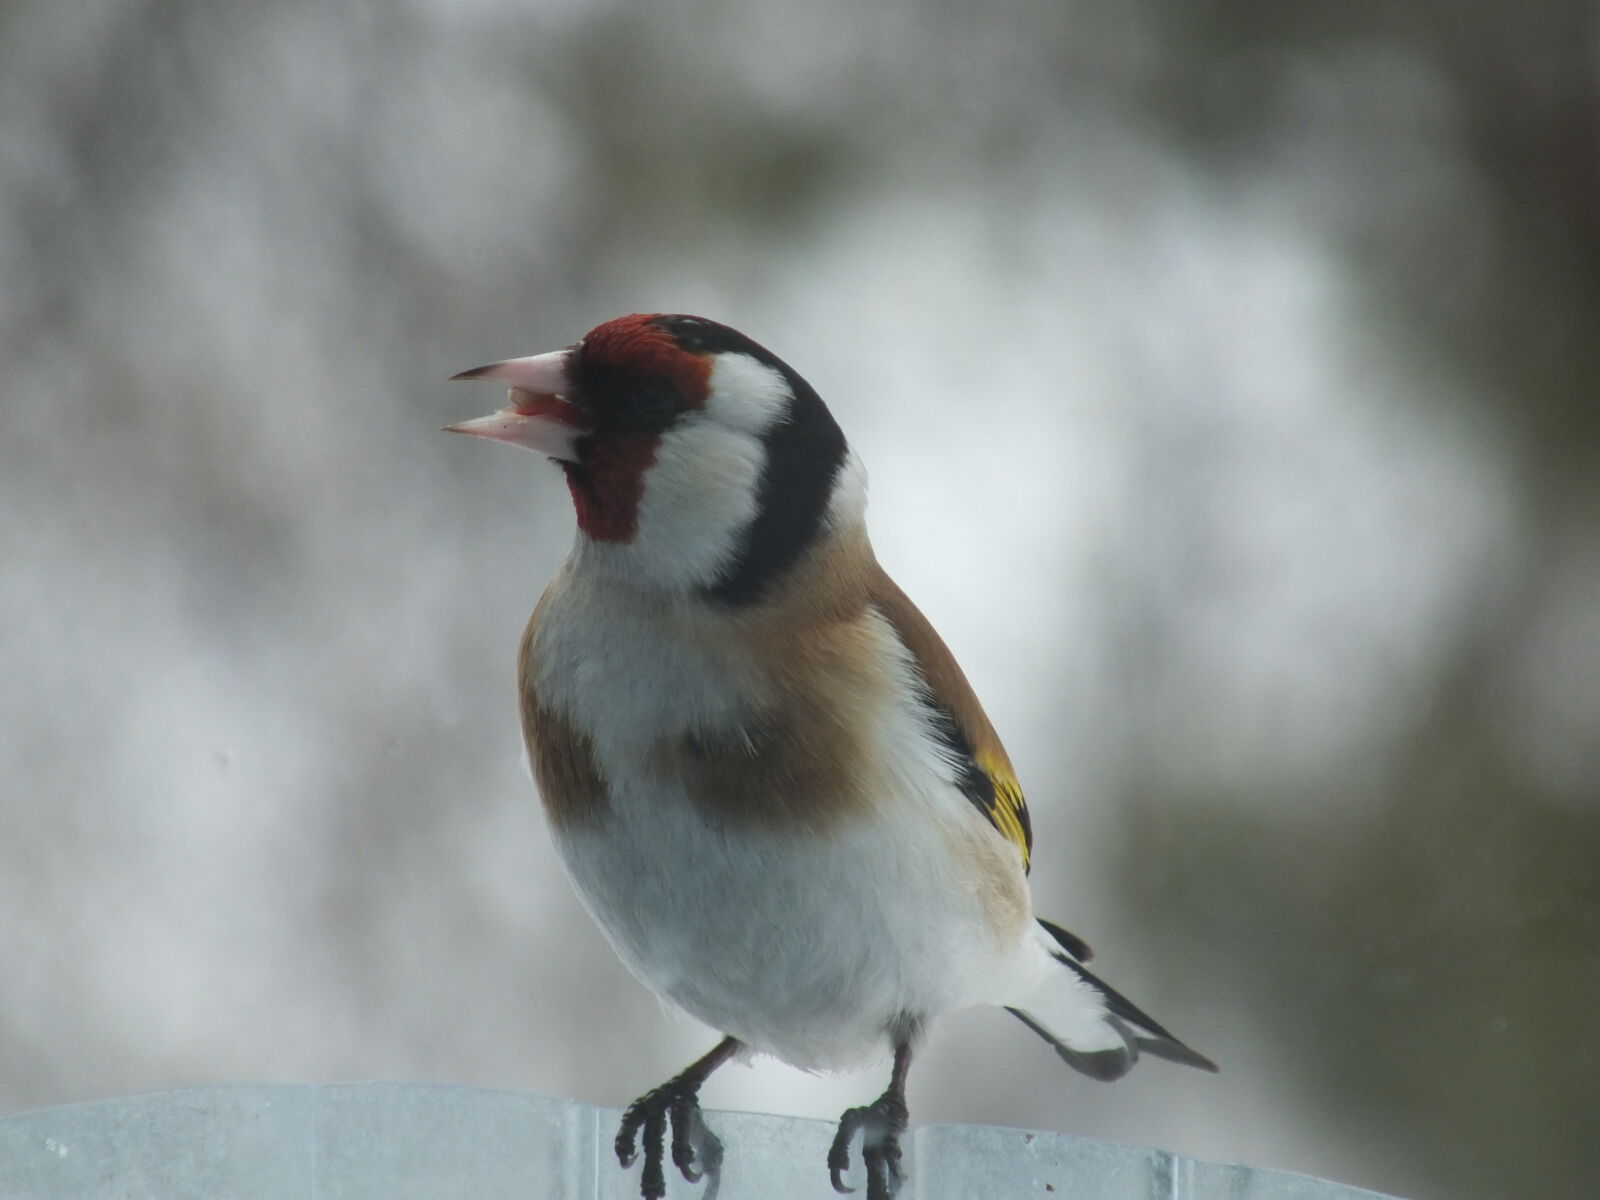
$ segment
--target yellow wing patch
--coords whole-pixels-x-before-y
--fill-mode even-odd
[[[981,752],[976,757],[976,767],[988,784],[977,796],[969,795],[994,827],[1018,848],[1025,871],[1030,867],[1032,835],[1030,819],[1021,787],[1009,765],[1002,756]]]
[[[872,604],[888,620],[913,661],[930,721],[930,730],[947,755],[960,791],[998,832],[1015,846],[1026,871],[1031,857],[1031,827],[1021,788],[995,733],[954,657],[922,614],[875,562],[868,580]]]
[[[1032,836],[1031,825],[1023,793],[1007,758],[996,742],[986,739],[975,750],[964,729],[930,692],[925,698],[932,721],[932,730],[944,748],[956,773],[955,784],[961,792],[997,831],[1017,848],[1025,873],[1030,866]]]

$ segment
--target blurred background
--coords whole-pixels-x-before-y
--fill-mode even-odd
[[[629,310],[693,311],[736,325],[796,365],[829,401],[872,472],[878,553],[950,641],[1011,747],[1034,811],[1038,907],[1095,945],[1102,973],[1225,1069],[1214,1078],[1152,1062],[1110,1088],[1075,1076],[1003,1012],[951,1018],[912,1072],[913,1118],[1056,1129],[1321,1175],[1418,1198],[1594,1197],[1600,1179],[1600,6],[1415,0],[1407,5],[1051,0],[639,4],[493,0],[7,0],[0,12],[0,978],[0,1112],[220,1080],[434,1079],[625,1103],[711,1044],[625,975],[566,887],[520,762],[511,655],[527,613],[572,537],[565,488],[538,460],[437,432],[496,399],[443,379],[478,362],[558,347]],[[883,1072],[818,1080],[770,1063],[717,1075],[708,1103],[831,1117],[881,1091]]]

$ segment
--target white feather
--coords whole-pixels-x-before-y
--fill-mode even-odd
[[[846,456],[834,484],[827,511],[827,523],[830,528],[841,529],[863,522],[866,508],[868,480],[865,468],[856,452],[852,449],[847,449]]]
[[[647,985],[709,1025],[797,1066],[816,1069],[855,1065],[884,1051],[890,1034],[979,1001],[1024,1007],[1061,1042],[1085,1051],[1122,1046],[1098,993],[1055,960],[1032,915],[1019,857],[956,786],[956,765],[930,725],[915,664],[887,620],[871,612],[872,651],[888,680],[882,701],[866,719],[866,779],[857,781],[874,806],[819,835],[722,823],[651,759],[662,740],[689,734],[738,737],[765,681],[698,595],[732,560],[756,511],[768,431],[787,416],[793,397],[783,374],[745,355],[723,354],[714,364],[707,403],[664,434],[644,481],[636,536],[627,544],[599,543],[582,536],[551,588],[532,645],[540,699],[586,734],[610,797],[605,819],[556,828],[556,844],[580,896],[627,966]],[[824,525],[837,531],[861,523],[866,505],[866,472],[852,450],[836,478]]]
[[[786,415],[793,398],[789,384],[781,372],[743,353],[724,353],[716,356],[711,373],[705,409],[715,420],[728,426],[760,437]]]
[[[588,557],[577,549],[553,581],[533,640],[542,703],[568,716],[603,752],[601,764],[621,778],[642,769],[653,742],[664,736],[736,726],[746,709],[740,698],[750,691],[733,661],[715,655],[716,641],[704,635],[710,617],[698,600],[667,597],[588,569]]]
[[[759,483],[766,455],[759,436],[718,423],[705,413],[688,413],[660,438],[653,464],[645,473],[636,534],[628,543],[596,542],[579,533],[574,552],[584,567],[621,581],[646,579],[660,589],[687,592],[709,585],[737,552],[743,533],[756,514]]]
[[[669,732],[737,726],[744,685],[738,661],[707,647],[709,639],[672,636],[707,618],[688,606],[668,609],[572,567],[560,577],[534,636],[541,696],[587,731],[612,799],[607,821],[557,833],[557,845],[579,894],[624,961],[640,979],[699,1019],[793,1065],[814,1069],[851,1066],[883,1052],[887,1033],[909,1016],[923,1021],[974,1001],[1005,1001],[1026,944],[1026,910],[999,929],[975,882],[973,849],[1003,853],[999,837],[959,791],[916,703],[909,658],[885,620],[873,618],[876,647],[894,673],[893,697],[872,720],[874,813],[822,837],[721,825],[649,766],[649,745]]]
[[[580,535],[576,548],[585,566],[621,580],[647,580],[663,590],[689,592],[712,583],[737,552],[747,527],[757,514],[759,488],[767,456],[762,437],[787,414],[793,396],[784,375],[744,354],[719,354],[712,369],[708,396],[703,409],[686,413],[660,438],[653,464],[645,472],[636,535],[626,544],[592,542]]]
[[[1018,953],[1008,964],[1008,974],[1001,985],[1005,997],[994,1002],[1023,1010],[1059,1042],[1078,1052],[1122,1051],[1127,1043],[1122,1032],[1108,1020],[1105,1000],[1096,989],[1061,964],[1055,957],[1061,950],[1040,926],[1031,927]]]

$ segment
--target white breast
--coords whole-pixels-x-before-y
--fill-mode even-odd
[[[878,621],[882,652],[905,677],[873,719],[873,795],[881,799],[870,814],[814,838],[792,829],[766,830],[721,822],[650,765],[650,748],[671,733],[737,728],[758,680],[750,664],[704,633],[707,615],[690,607],[674,615],[612,583],[569,568],[548,600],[532,644],[541,699],[589,735],[612,802],[606,821],[557,832],[557,844],[577,890],[623,960],[640,979],[699,1019],[800,1067],[848,1066],[881,1052],[889,1029],[991,996],[1029,916],[1023,909],[997,915],[986,881],[1010,870],[1025,898],[1016,857],[958,791],[916,704],[903,648],[886,622]]]

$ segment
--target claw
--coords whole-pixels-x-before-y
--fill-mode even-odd
[[[639,1181],[642,1200],[664,1200],[666,1192],[665,1163],[669,1149],[672,1165],[692,1184],[708,1178],[706,1200],[714,1198],[722,1156],[722,1144],[704,1123],[698,1104],[698,1091],[708,1075],[737,1052],[740,1043],[730,1037],[684,1072],[634,1101],[624,1112],[612,1148],[624,1169],[634,1164],[642,1148],[644,1160]]]
[[[614,1151],[622,1167],[629,1168],[637,1158],[637,1133],[644,1119],[641,1109],[642,1099],[633,1103],[625,1112],[614,1140]]]
[[[845,1184],[842,1177],[849,1166],[850,1143],[869,1111],[866,1107],[848,1109],[841,1117],[837,1131],[829,1150],[827,1161],[832,1185],[836,1193],[849,1194],[855,1191],[854,1187]]]
[[[694,1118],[699,1109],[694,1094],[681,1093],[671,1099],[668,1110],[671,1128],[671,1156],[674,1164],[688,1182],[698,1182],[703,1174],[696,1166],[696,1156],[692,1140]]]
[[[871,1105],[847,1110],[842,1116],[828,1155],[830,1178],[836,1192],[847,1194],[856,1190],[844,1183],[843,1176],[849,1165],[850,1146],[858,1130],[863,1130],[861,1156],[867,1177],[867,1200],[890,1200],[903,1178],[900,1164],[902,1156],[898,1138],[908,1124],[908,1113],[903,1099],[891,1089]]]
[[[614,1142],[614,1149],[619,1162],[625,1169],[632,1165],[642,1147],[644,1158],[640,1186],[643,1200],[662,1200],[666,1193],[664,1162],[667,1156],[668,1134],[670,1129],[670,1152],[672,1163],[689,1182],[699,1182],[704,1173],[696,1166],[695,1134],[698,1129],[710,1136],[700,1119],[695,1091],[675,1080],[655,1089],[633,1102],[625,1112]]]
[[[691,1153],[691,1163],[697,1161],[704,1166],[694,1169],[693,1182],[705,1177],[709,1180],[702,1200],[715,1200],[719,1190],[720,1172],[723,1156],[723,1145],[706,1124],[697,1105],[689,1109]],[[680,1167],[688,1178],[689,1168]]]

